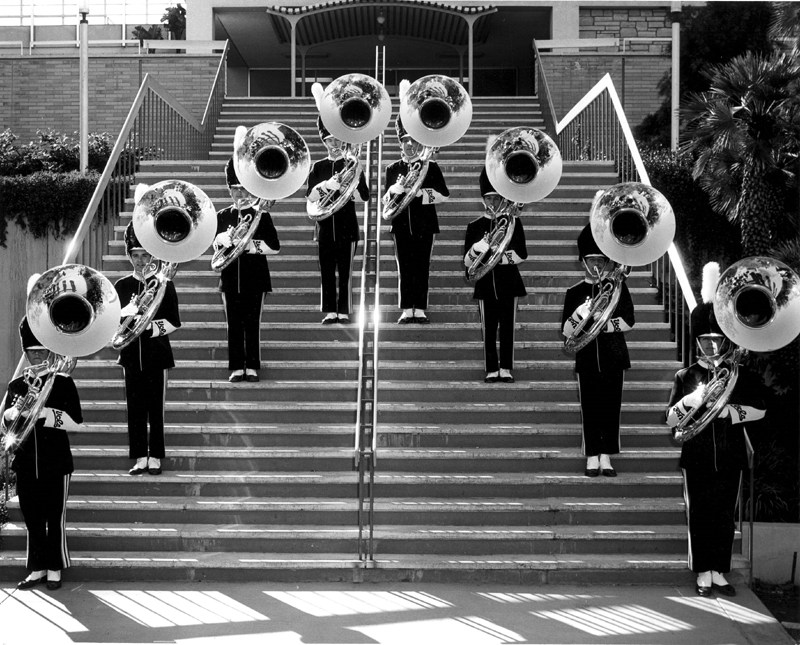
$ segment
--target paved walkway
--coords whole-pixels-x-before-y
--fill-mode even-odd
[[[793,640],[751,591],[739,584],[736,598],[697,598],[692,587],[646,586],[519,587],[498,585],[435,584],[259,583],[66,583],[60,591],[12,591],[8,583],[0,583],[0,644],[110,643],[269,644],[375,643],[405,645],[491,645],[503,643],[641,645],[793,645]]]

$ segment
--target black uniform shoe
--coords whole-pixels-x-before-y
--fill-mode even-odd
[[[403,324],[403,325],[412,323],[416,320],[411,316],[409,316],[401,315],[399,319],[397,320],[397,324]]]
[[[736,590],[731,584],[721,585],[712,582],[711,588],[715,591],[725,596],[731,597],[736,596]]]
[[[135,466],[129,470],[129,475],[133,475],[136,476],[144,474],[150,472],[149,468],[145,466],[146,467],[140,468],[139,468]]]
[[[603,476],[610,477],[614,477],[618,476],[614,468],[605,468],[601,470]]]
[[[248,382],[259,382],[260,378],[258,374],[254,374],[247,374],[244,379]]]
[[[425,325],[430,324],[430,320],[425,316],[414,316],[413,318],[413,322],[417,324],[421,324]]]
[[[485,378],[484,381],[486,383],[495,383],[500,381],[499,373],[495,372],[491,373],[488,373]]]
[[[322,320],[322,324],[325,325],[337,324],[338,322],[338,317],[333,316],[335,317],[327,317]]]
[[[47,589],[52,591],[57,590],[61,588],[62,584],[60,580],[56,581],[52,581],[48,580],[46,586]]]
[[[600,473],[600,469],[598,468],[591,468],[593,469],[586,468],[585,471],[585,476],[590,477],[598,477]]]
[[[30,589],[41,583],[47,582],[46,575],[44,575],[37,579],[27,579],[22,581],[17,584],[17,589],[21,590],[25,590]]]
[[[704,597],[712,597],[712,587],[696,585],[696,591],[697,595]]]
[[[244,375],[242,374],[232,373],[229,378],[229,382],[234,383],[236,383],[240,382],[244,379]]]

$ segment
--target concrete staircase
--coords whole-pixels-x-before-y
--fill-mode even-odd
[[[633,367],[627,375],[622,415],[623,453],[614,460],[619,478],[584,478],[578,397],[571,358],[562,351],[559,323],[564,290],[581,278],[575,242],[596,189],[618,182],[611,163],[567,162],[561,183],[548,199],[527,208],[523,217],[530,257],[521,269],[529,291],[518,314],[515,384],[484,385],[480,323],[471,288],[462,279],[461,257],[465,227],[481,210],[477,184],[487,136],[518,123],[545,127],[536,99],[476,99],[473,125],[460,142],[441,151],[439,161],[452,195],[439,210],[442,231],[434,248],[429,326],[396,326],[396,272],[391,241],[384,227],[381,255],[381,306],[378,469],[376,475],[375,562],[364,568],[357,559],[357,493],[352,450],[357,395],[358,335],[356,326],[320,326],[317,256],[302,191],[276,204],[272,214],[282,242],[282,254],[269,258],[274,291],[266,300],[262,328],[263,379],[257,384],[228,384],[224,314],[208,254],[182,265],[175,279],[184,327],[171,337],[177,365],[170,375],[167,403],[167,455],[162,476],[129,477],[122,372],[111,349],[80,362],[73,375],[82,397],[87,428],[71,438],[76,466],[69,503],[68,530],[74,565],[68,579],[383,580],[483,580],[497,582],[674,582],[691,580],[685,563],[686,535],[677,449],[669,443],[662,418],[674,372],[680,367],[664,316],[645,270],[634,270],[628,280],[636,307],[637,325],[628,337]],[[306,138],[314,159],[322,157],[313,99],[232,99],[227,99],[209,161],[143,163],[138,180],[149,184],[168,178],[182,178],[203,188],[219,208],[229,203],[222,168],[230,153],[234,127],[269,120],[288,122]],[[24,562],[25,530],[15,499],[11,502],[0,577],[14,577]],[[102,270],[113,281],[130,271],[121,238],[131,213],[122,213]],[[395,160],[398,149],[392,128],[387,128],[385,163]]]

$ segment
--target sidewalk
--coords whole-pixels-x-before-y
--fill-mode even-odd
[[[504,643],[638,645],[793,645],[793,640],[746,585],[737,584],[737,598],[699,598],[692,587],[650,586],[549,586],[536,588],[499,585],[433,584],[263,583],[160,583],[66,583],[60,591],[13,591],[9,583],[0,583],[0,642],[4,644],[119,643],[256,644],[388,643],[400,645],[490,645]]]

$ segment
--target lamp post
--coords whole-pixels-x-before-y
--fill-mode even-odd
[[[672,1],[670,16],[672,23],[672,64],[671,77],[670,146],[673,152],[677,151],[679,143],[679,135],[680,115],[679,111],[680,91],[680,33],[681,1]]]
[[[79,69],[79,85],[80,89],[79,104],[80,172],[86,175],[88,168],[88,26],[89,0],[81,0],[77,9],[80,14],[79,43],[80,62]]]

